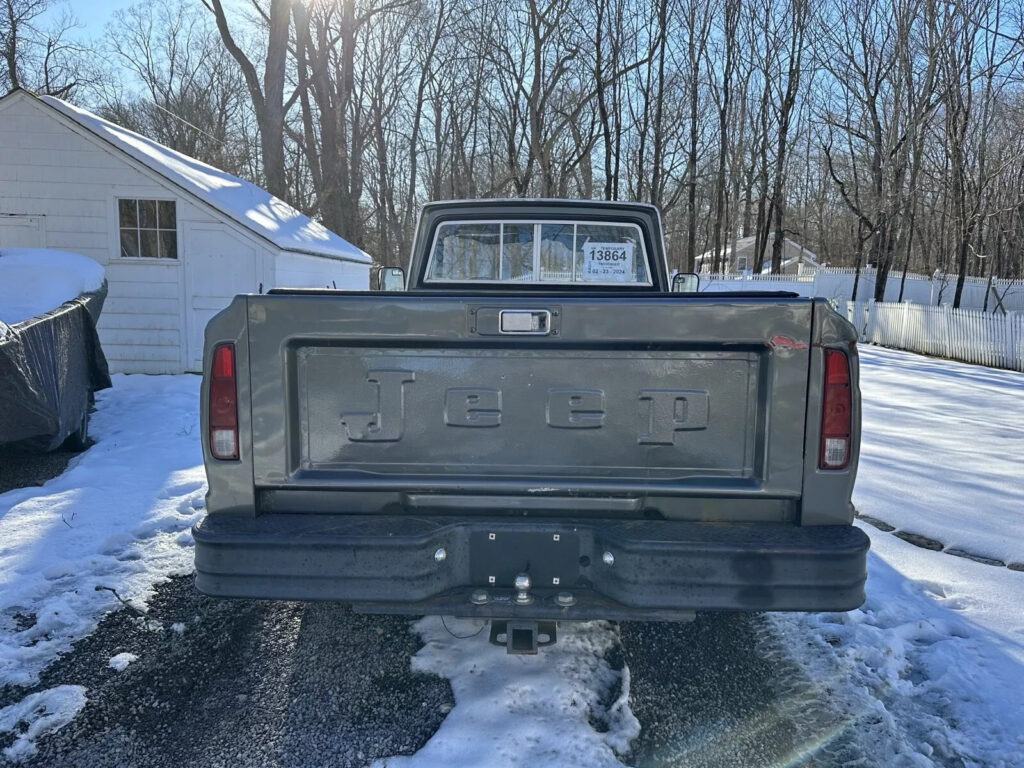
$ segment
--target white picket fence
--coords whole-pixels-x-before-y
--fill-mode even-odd
[[[862,300],[874,294],[876,275],[873,269],[863,269],[857,277],[854,269],[840,268],[822,268],[814,272],[801,275],[741,274],[700,274],[700,292],[715,292],[743,290],[778,290],[791,291],[803,296],[850,300],[853,295],[854,282],[857,281],[857,297]],[[960,306],[965,309],[986,309],[990,312],[1001,314],[1016,311],[1024,311],[1024,280],[1010,280],[966,277]],[[909,301],[917,304],[935,306],[953,303],[957,275],[938,274],[931,276],[908,273],[901,296],[901,273],[891,273],[886,284],[885,302]]]
[[[954,310],[948,306],[935,307],[907,302],[902,303],[854,302],[840,299],[832,301],[835,307],[853,323],[860,333],[860,341],[982,365],[1024,371],[1024,312],[1012,312],[1006,315],[963,309]]]

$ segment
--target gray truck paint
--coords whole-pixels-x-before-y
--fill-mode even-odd
[[[637,222],[654,259],[654,288],[582,291],[577,287],[489,290],[480,286],[421,286],[426,248],[413,249],[409,292],[384,294],[320,292],[240,296],[206,328],[206,367],[216,343],[235,342],[238,376],[240,460],[217,461],[204,446],[209,485],[208,517],[195,528],[198,588],[208,593],[232,596],[346,600],[365,610],[544,618],[672,618],[692,609],[842,610],[862,603],[867,539],[851,522],[860,418],[854,329],[822,300],[725,294],[671,295],[656,210],[650,206],[557,201],[483,201],[428,205],[418,224],[417,243],[431,243],[434,226],[447,219],[568,217]],[[851,462],[845,470],[817,469],[824,348],[846,350],[853,369],[854,430]],[[530,337],[498,333],[500,312],[548,312],[550,332]],[[538,600],[528,608],[502,600],[518,567],[536,575]],[[483,586],[496,593],[488,606],[471,605],[468,591]],[[553,606],[558,588],[573,590],[577,603],[570,609]],[[550,552],[539,544],[546,535],[567,544]],[[488,575],[481,561],[509,559]],[[208,390],[203,382],[203,425],[206,434]],[[618,553],[611,568],[600,560],[612,548]],[[506,547],[487,550],[500,536]]]

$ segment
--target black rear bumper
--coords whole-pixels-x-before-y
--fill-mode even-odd
[[[735,524],[659,521],[483,519],[478,518],[279,514],[249,517],[213,513],[195,527],[197,588],[206,594],[228,597],[337,600],[354,604],[357,610],[382,613],[441,614],[475,617],[541,619],[676,619],[696,610],[840,611],[857,607],[863,603],[868,539],[862,530],[852,526],[799,527],[789,524]],[[531,605],[513,604],[512,579],[516,572],[528,572],[533,580]],[[487,590],[488,602],[480,606],[469,601],[472,591]],[[574,605],[564,608],[554,600],[560,591],[572,594]],[[605,563],[605,553],[611,553],[613,564]]]

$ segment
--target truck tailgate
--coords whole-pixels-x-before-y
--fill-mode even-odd
[[[457,505],[459,496],[483,491],[510,497],[497,505],[530,509],[529,498],[565,495],[604,498],[602,509],[639,509],[651,497],[798,499],[801,491],[812,303],[805,299],[651,296],[506,298],[457,295],[248,296],[253,473],[257,489],[340,491],[403,489],[399,499],[408,508],[431,506],[442,494],[446,504]],[[522,333],[537,316],[537,333]]]

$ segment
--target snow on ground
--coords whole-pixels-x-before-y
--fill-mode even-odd
[[[119,607],[118,597],[142,609],[156,582],[169,575],[191,573],[193,553],[190,526],[200,518],[205,488],[198,424],[199,376],[114,376],[114,388],[100,392],[89,427],[97,443],[74,460],[62,475],[43,485],[0,493],[0,684],[34,684],[41,669],[75,640],[91,632],[103,613]]]
[[[3,750],[4,756],[16,763],[36,753],[35,739],[45,734],[54,732],[71,722],[87,702],[85,687],[74,685],[63,685],[29,695],[21,701],[0,710],[0,733],[16,733],[15,742]]]
[[[834,699],[845,699],[856,740],[893,765],[1024,766],[1024,607],[1024,573],[918,547],[868,525],[862,526],[872,539],[866,602],[861,609],[845,613],[774,616],[774,625],[813,678],[824,680]],[[1024,399],[1024,374],[958,363],[871,346],[860,346],[864,420],[860,470],[853,498],[859,511],[898,528],[942,542],[947,550],[960,550],[1009,562],[1024,563],[1024,425],[1019,412]]]
[[[932,358],[862,344],[860,348],[863,407],[863,441],[854,501],[859,513],[883,520],[903,531],[936,539],[947,547],[1007,562],[1024,563],[1024,374]]]
[[[102,284],[104,277],[104,267],[97,262],[83,255],[59,250],[35,248],[2,248],[0,252],[0,324],[12,325],[52,310],[83,293],[97,290]]]
[[[124,671],[132,663],[138,659],[137,655],[127,652],[122,652],[110,658],[108,664],[109,667],[117,671]]]
[[[872,542],[866,603],[860,609],[844,613],[774,615],[773,624],[788,648],[822,689],[823,700],[846,713],[846,735],[858,748],[853,753],[870,754],[881,764],[929,767],[951,765],[1004,768],[1024,766],[1024,614],[1018,601],[1024,590],[1024,574],[913,546],[894,536],[863,525]]]
[[[439,617],[426,617],[415,626],[425,644],[413,659],[413,669],[449,678],[457,704],[425,747],[411,757],[392,757],[376,763],[377,768],[432,768],[443,764],[468,768],[560,766],[620,766],[616,756],[627,752],[629,743],[639,732],[639,724],[628,707],[629,683],[628,670],[616,671],[606,662],[607,653],[618,644],[618,632],[607,622],[560,625],[557,643],[534,656],[517,656],[489,643],[488,630],[470,621],[448,619],[448,630]],[[599,722],[601,733],[591,724]]]

